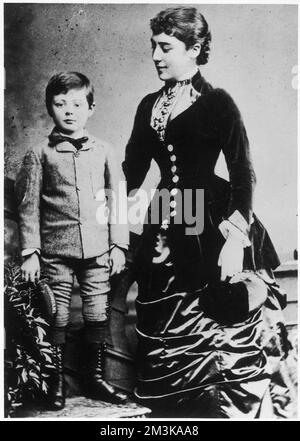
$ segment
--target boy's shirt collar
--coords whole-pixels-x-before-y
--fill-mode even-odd
[[[67,141],[63,141],[55,145],[54,148],[59,152],[72,152],[76,153],[77,151],[76,147],[71,143]],[[85,151],[91,149],[95,143],[95,142],[94,138],[90,135],[86,129],[84,129],[83,132],[83,137],[87,137],[89,139],[84,143],[83,143],[81,149],[80,147],[80,151]],[[67,136],[63,134],[55,127],[54,127],[49,136],[51,137],[56,135]],[[50,146],[50,141],[49,144]]]

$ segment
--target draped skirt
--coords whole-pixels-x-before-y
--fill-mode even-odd
[[[137,367],[138,375],[135,395],[140,402],[152,408],[153,416],[159,417],[182,418],[261,418],[262,409],[267,408],[270,412],[266,417],[272,417],[271,409],[264,405],[269,399],[269,385],[272,371],[265,348],[266,327],[265,314],[266,309],[280,311],[284,301],[284,296],[272,276],[272,272],[249,265],[264,281],[268,288],[268,298],[265,306],[250,314],[244,322],[227,325],[221,324],[206,315],[199,305],[199,296],[204,285],[204,278],[201,266],[203,255],[196,259],[178,259],[178,241],[174,239],[172,230],[165,232],[151,226],[146,228],[136,255],[136,278],[138,282],[139,292],[136,302],[138,347],[137,354]],[[211,254],[215,260],[220,247],[220,239],[203,237],[211,246]],[[218,268],[209,277],[220,277]],[[250,261],[256,260],[250,248]],[[181,247],[181,257],[185,250]]]

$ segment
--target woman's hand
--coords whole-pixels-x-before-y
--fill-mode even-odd
[[[124,251],[123,251],[119,248],[115,246],[110,252],[111,271],[111,275],[118,274],[124,270],[125,268],[125,261],[126,263],[125,255]]]
[[[34,253],[27,257],[27,255],[21,267],[22,278],[27,282],[28,281],[34,282],[40,278],[40,265],[39,256],[36,254],[38,253]]]
[[[237,273],[243,271],[243,266],[244,250],[242,241],[240,239],[229,234],[229,235],[221,251],[219,256],[218,265],[221,266],[221,280],[224,281],[228,277],[232,277]]]

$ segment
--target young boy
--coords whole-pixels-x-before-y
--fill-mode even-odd
[[[62,409],[65,404],[65,386],[63,372],[63,353],[69,316],[74,274],[79,282],[85,328],[88,367],[87,378],[88,393],[92,393],[96,398],[121,403],[126,400],[126,396],[117,391],[103,379],[105,341],[105,332],[107,324],[107,299],[110,288],[110,275],[121,272],[124,268],[125,260],[124,250],[128,248],[128,232],[127,225],[111,221],[112,209],[108,204],[105,191],[118,193],[120,180],[119,170],[117,166],[110,146],[86,132],[85,126],[88,119],[94,113],[94,91],[87,76],[76,72],[64,72],[53,76],[48,83],[46,90],[46,104],[48,112],[54,121],[55,127],[45,142],[30,149],[26,154],[19,174],[16,181],[16,192],[19,216],[20,239],[23,259],[22,272],[24,279],[34,282],[40,276],[40,257],[45,272],[57,302],[57,312],[51,331],[51,337],[55,359],[56,375],[50,386],[49,396],[51,408]],[[108,210],[108,217],[98,216],[103,209]]]

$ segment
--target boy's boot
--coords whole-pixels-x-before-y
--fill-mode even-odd
[[[51,409],[56,410],[60,410],[64,408],[65,404],[66,388],[63,370],[63,365],[64,345],[52,345],[53,356],[53,360],[55,371],[50,379],[49,389],[48,392],[49,400],[48,402]]]
[[[87,369],[86,388],[87,394],[93,398],[117,404],[122,404],[126,402],[127,398],[126,394],[116,391],[114,387],[105,380],[105,363],[106,347],[105,338],[107,325],[107,321],[101,322],[86,322],[86,341]]]

